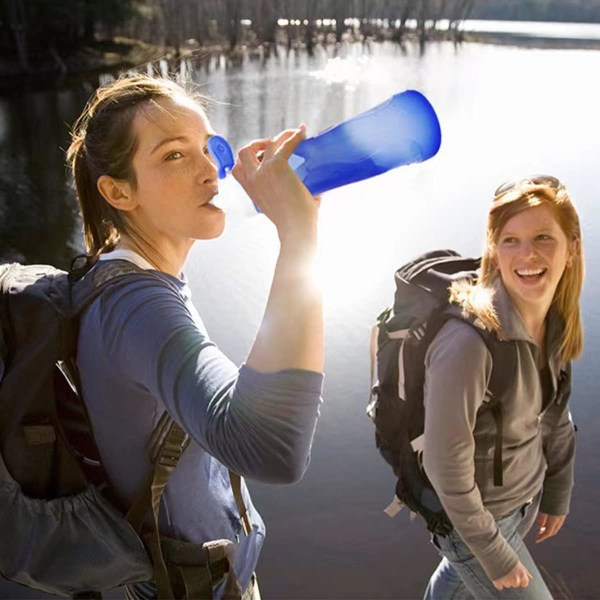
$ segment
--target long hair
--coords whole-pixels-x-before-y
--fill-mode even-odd
[[[500,324],[492,303],[492,286],[499,276],[495,260],[495,253],[500,234],[506,224],[512,217],[529,208],[545,205],[550,207],[568,241],[573,243],[575,250],[572,255],[572,263],[565,270],[559,282],[552,301],[564,323],[564,329],[560,352],[561,360],[567,362],[580,355],[583,348],[583,334],[580,309],[580,298],[584,276],[584,262],[579,219],[575,208],[567,191],[563,186],[555,187],[542,184],[536,185],[524,179],[521,184],[497,199],[492,205],[488,215],[486,235],[481,261],[481,269],[478,282],[474,285],[459,282],[451,287],[451,301],[461,305],[464,311],[476,315],[490,330],[499,331]]]
[[[67,151],[67,160],[73,175],[77,197],[80,205],[84,227],[84,239],[87,251],[94,261],[102,253],[114,248],[123,233],[137,238],[144,237],[137,231],[125,213],[110,205],[101,195],[97,186],[98,178],[104,175],[129,182],[135,189],[136,181],[132,161],[137,145],[133,125],[136,114],[157,99],[184,97],[196,101],[200,107],[204,107],[204,98],[185,89],[170,79],[140,75],[127,75],[97,89],[74,124],[71,135],[71,143]]]

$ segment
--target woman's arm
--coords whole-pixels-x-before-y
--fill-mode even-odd
[[[575,430],[565,397],[560,404],[552,404],[542,419],[543,442],[544,452],[547,464],[537,525],[536,543],[542,542],[557,534],[564,524],[569,508],[574,479],[575,441]]]
[[[573,423],[566,402],[551,405],[542,419],[542,430],[544,454],[547,462],[547,469],[544,479],[542,496],[540,504],[540,512],[550,515],[566,515],[569,509],[571,494],[574,481],[575,432]]]
[[[445,324],[431,344],[426,355],[425,412],[425,427],[424,468],[457,532],[475,555],[492,581],[508,575],[518,564],[518,557],[501,534],[491,513],[484,507],[479,489],[475,481],[475,441],[473,435],[478,410],[484,401],[492,366],[492,358],[481,337],[472,327],[457,320],[452,320]]]
[[[276,226],[280,242],[280,251],[264,316],[255,341],[246,363],[257,371],[270,372],[291,368],[323,371],[323,332],[322,299],[320,291],[315,283],[313,269],[317,245],[318,202],[308,191],[289,166],[288,159],[304,136],[304,128],[286,131],[272,140],[262,140],[249,145],[240,150],[237,163],[232,172],[253,201]],[[262,152],[261,160],[256,157]]]
[[[148,410],[167,411],[191,436],[198,444],[230,469],[245,477],[271,483],[290,483],[300,478],[306,468],[319,409],[322,378],[321,373],[298,369],[288,369],[273,373],[261,373],[246,365],[239,369],[209,340],[203,324],[188,298],[174,290],[166,281],[163,286],[157,277],[140,275],[131,277],[105,291],[101,299],[101,327],[98,332],[90,331],[90,335],[101,335],[103,353],[110,364],[114,376],[123,379],[125,385],[148,391]],[[123,410],[127,410],[128,398],[123,397]]]

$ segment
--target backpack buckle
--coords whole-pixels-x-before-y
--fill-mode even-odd
[[[179,461],[183,453],[189,444],[190,438],[188,434],[184,434],[183,438],[175,439],[167,439],[160,450],[156,461],[158,465],[174,468]]]

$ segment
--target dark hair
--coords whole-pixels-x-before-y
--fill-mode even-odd
[[[84,227],[84,239],[87,251],[94,261],[102,252],[112,250],[123,233],[130,234],[134,233],[125,213],[110,205],[101,195],[97,186],[98,178],[104,175],[127,181],[135,187],[136,183],[132,162],[137,143],[133,130],[133,123],[138,110],[159,99],[183,97],[197,101],[200,106],[205,107],[204,97],[185,89],[170,79],[140,75],[127,75],[97,89],[74,124],[71,135],[71,143],[67,152],[67,159],[73,174],[77,196],[81,209]]]

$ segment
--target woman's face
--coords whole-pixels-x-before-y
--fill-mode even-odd
[[[503,282],[511,298],[522,314],[549,309],[559,282],[567,265],[571,263],[574,243],[569,241],[559,224],[552,210],[548,205],[543,204],[525,210],[515,215],[506,223],[499,236],[495,253],[496,263]]]
[[[135,209],[130,215],[145,234],[155,243],[160,244],[164,239],[176,244],[182,241],[190,242],[197,239],[209,239],[219,236],[224,228],[225,216],[222,210],[210,203],[214,196],[218,193],[217,170],[207,148],[207,141],[214,133],[204,112],[193,102],[183,97],[179,99],[162,99],[137,113],[133,126],[137,144],[132,162],[137,184],[131,191],[135,201]]]

